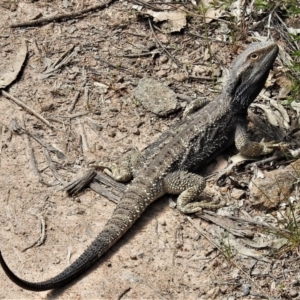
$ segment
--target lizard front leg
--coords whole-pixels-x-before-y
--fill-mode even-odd
[[[261,143],[250,141],[248,136],[246,126],[242,123],[238,123],[235,132],[235,143],[236,147],[242,155],[254,157],[256,156],[265,155],[270,153],[274,151],[274,148],[286,147],[288,145],[284,143],[265,142],[263,141],[259,142]]]
[[[207,99],[200,99],[198,98],[194,100],[187,105],[183,113],[183,119],[185,119],[190,115],[207,105],[210,101]]]
[[[204,208],[209,209],[215,209],[224,206],[224,203],[216,204],[205,201],[198,201],[200,195],[204,189],[206,185],[205,179],[202,176],[184,171],[176,171],[168,174],[164,177],[163,182],[164,192],[171,194],[179,194],[177,201],[177,207],[181,212],[186,214],[195,213],[200,211]]]
[[[95,167],[100,167],[104,173],[111,177],[115,180],[119,182],[127,182],[131,180],[135,176],[142,165],[145,159],[143,155],[136,149],[132,149],[128,152],[115,163],[107,162],[101,162],[91,165]]]

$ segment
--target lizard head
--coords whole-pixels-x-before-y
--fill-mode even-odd
[[[270,71],[278,54],[279,49],[277,44],[273,42],[263,42],[261,43],[253,43],[249,45],[247,49],[236,58],[229,73],[229,78],[225,88],[227,93],[229,93],[231,97],[231,108],[238,113],[245,113],[250,105],[261,91],[268,77]]]

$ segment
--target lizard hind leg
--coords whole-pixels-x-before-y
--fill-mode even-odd
[[[202,176],[184,171],[179,171],[167,174],[163,181],[164,189],[166,193],[173,194],[179,194],[177,201],[177,207],[182,213],[187,214],[193,213],[200,212],[204,209],[216,209],[224,206],[224,203],[216,204],[206,201],[198,201],[200,195],[204,189],[206,185],[205,179]]]
[[[115,180],[119,182],[127,182],[131,180],[136,175],[138,171],[141,167],[145,159],[141,153],[136,149],[132,149],[129,151],[115,163],[109,162],[99,162],[93,166],[103,169],[103,172]]]

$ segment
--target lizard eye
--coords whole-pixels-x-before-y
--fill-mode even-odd
[[[255,60],[254,61],[258,59],[259,57],[257,53],[252,53],[250,56],[251,60]]]

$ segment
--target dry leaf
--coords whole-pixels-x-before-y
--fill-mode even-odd
[[[252,104],[253,107],[257,107],[263,110],[270,124],[274,126],[279,126],[279,123],[277,119],[272,110],[265,105],[263,104]]]
[[[281,76],[276,79],[276,83],[280,86],[280,89],[278,94],[278,98],[286,98],[287,96],[290,92],[292,88],[292,81],[286,76]]]
[[[172,32],[179,32],[182,28],[186,26],[186,15],[184,12],[180,11],[168,11],[156,12],[148,9],[147,14],[153,16],[154,20],[154,22],[158,22],[167,21],[169,25],[169,31]]]
[[[290,119],[288,114],[285,108],[278,102],[272,99],[271,98],[270,103],[271,105],[279,111],[282,116],[285,122],[286,121],[288,124],[290,121]]]
[[[4,70],[0,70],[0,88],[4,88],[11,84],[16,78],[18,75],[22,67],[27,55],[27,45],[24,39],[23,38],[21,45],[17,54],[13,62]]]

